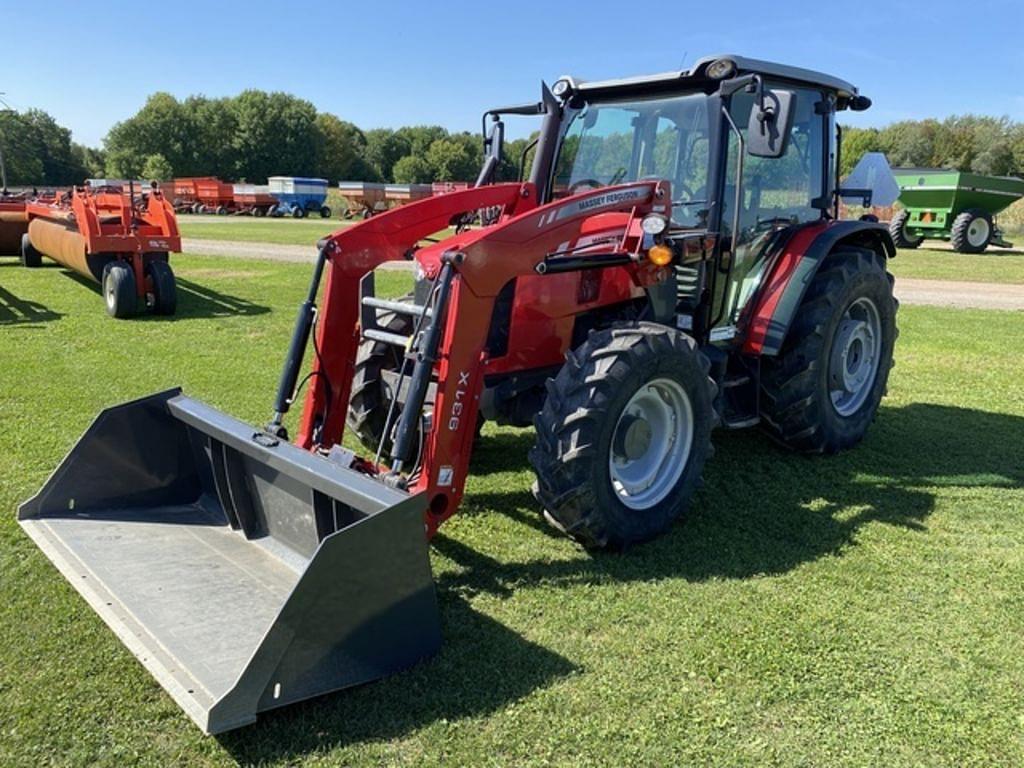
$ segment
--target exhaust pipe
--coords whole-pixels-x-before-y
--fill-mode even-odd
[[[20,505],[19,524],[165,689],[206,733],[222,732],[254,722],[260,712],[392,674],[436,653],[441,643],[440,624],[423,525],[426,497],[394,488],[331,459],[304,450],[172,390],[104,410],[34,498]]]

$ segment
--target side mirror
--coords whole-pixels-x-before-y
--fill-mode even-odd
[[[789,139],[794,115],[795,94],[791,91],[771,89],[764,89],[755,100],[749,119],[746,140],[748,153],[755,157],[778,158],[785,154]]]

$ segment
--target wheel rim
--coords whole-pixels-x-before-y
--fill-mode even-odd
[[[609,472],[613,489],[620,501],[629,509],[645,510],[661,502],[674,488],[685,469],[692,446],[694,429],[693,408],[689,397],[681,385],[673,380],[660,377],[649,382],[635,392],[620,415],[613,433],[609,458]]]
[[[849,416],[858,411],[866,401],[874,386],[880,361],[882,340],[880,315],[876,306],[869,298],[862,297],[851,304],[843,315],[835,335],[830,356],[829,375],[830,398],[834,408],[840,416]]]
[[[988,221],[980,216],[972,220],[968,226],[966,235],[968,243],[974,247],[980,247],[986,244],[989,238],[991,229]]]
[[[114,286],[114,282],[109,276],[104,282],[104,297],[108,308],[111,312],[115,309],[116,301],[116,294]]]

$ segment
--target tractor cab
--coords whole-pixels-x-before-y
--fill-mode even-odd
[[[762,280],[769,254],[781,235],[800,225],[838,217],[836,186],[838,147],[837,110],[865,110],[871,103],[849,83],[822,73],[734,56],[701,58],[690,70],[620,80],[588,82],[562,76],[534,109],[546,116],[536,146],[531,178],[540,190],[543,203],[603,187],[644,180],[667,180],[673,197],[662,240],[687,257],[675,262],[681,326],[715,342],[732,339]],[[492,111],[496,126],[501,114],[530,112],[530,108]],[[685,241],[702,243],[698,259]]]

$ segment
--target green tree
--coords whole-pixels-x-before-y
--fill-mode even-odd
[[[463,142],[452,138],[435,140],[427,151],[424,159],[432,174],[431,180],[444,181],[463,181],[470,180],[477,175],[479,164],[469,151]]]
[[[367,163],[374,167],[380,178],[386,181],[393,181],[393,167],[397,161],[411,153],[411,145],[407,137],[387,128],[371,129],[365,132],[366,145],[364,158]]]
[[[255,90],[246,90],[230,103],[238,124],[231,144],[237,152],[237,157],[234,176],[250,179],[262,179],[274,175],[288,175],[307,176],[316,172],[318,138],[315,125],[316,111],[310,102],[279,92],[271,93]]]
[[[433,170],[425,158],[413,155],[408,155],[398,160],[393,167],[393,177],[395,182],[401,184],[430,182],[433,177]]]
[[[319,113],[315,122],[318,133],[316,172],[333,183],[342,180],[373,180],[378,176],[365,160],[367,140],[362,131],[352,123],[344,121],[329,113]]]
[[[146,158],[142,168],[141,178],[145,180],[170,181],[174,176],[174,171],[171,165],[163,155],[159,154],[152,154]]]

